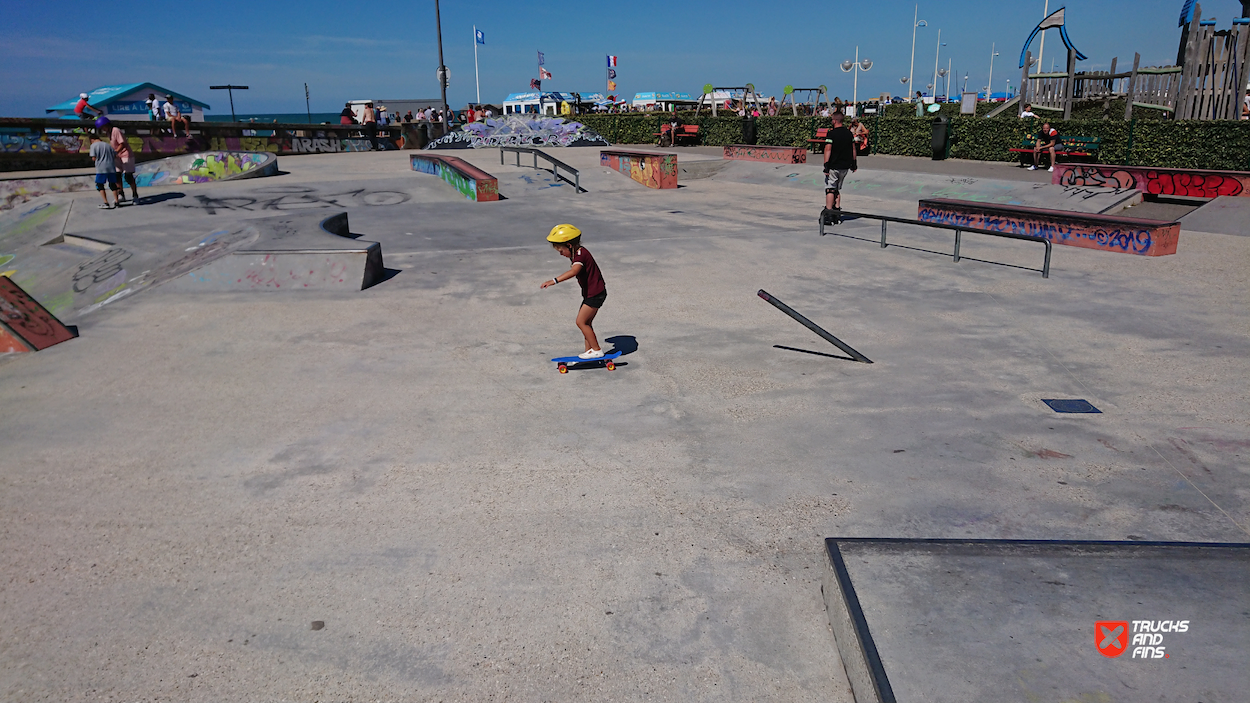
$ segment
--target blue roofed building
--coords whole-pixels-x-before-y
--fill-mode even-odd
[[[88,93],[88,101],[90,106],[99,110],[109,118],[123,120],[148,120],[148,109],[145,102],[149,94],[155,94],[163,106],[166,101],[166,95],[172,95],[174,103],[183,115],[188,116],[195,122],[202,122],[204,110],[211,107],[207,104],[180,93],[162,87],[152,83],[135,83],[100,87]],[[77,95],[66,102],[47,108],[47,112],[63,118],[77,119],[74,109],[79,99]]]

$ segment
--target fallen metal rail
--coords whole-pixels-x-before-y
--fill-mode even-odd
[[[576,193],[588,192],[580,187],[580,176],[578,170],[536,148],[525,147],[500,146],[501,165],[504,165],[504,152],[509,151],[516,153],[516,166],[520,167],[520,155],[527,152],[533,156],[533,168],[538,169],[538,157],[542,157],[552,164],[551,171],[554,177],[574,185]],[[562,168],[572,176],[573,180],[561,175],[558,170]]]
[[[756,293],[760,298],[768,302],[804,326],[852,357],[857,362],[872,364],[871,360],[790,307],[762,289]]]
[[[960,252],[962,233],[966,232],[1004,238],[1038,242],[1045,246],[1044,264],[1040,271],[1043,278],[1049,278],[1049,274],[1052,251],[1052,242],[1046,238],[1009,232],[1004,232],[954,225],[858,212],[842,211],[843,223],[848,218],[858,218],[878,220],[881,222],[881,233],[880,244],[881,248],[887,248],[887,223],[891,222],[950,230],[955,232],[953,259],[955,263],[961,260]],[[819,231],[821,236],[826,236],[824,217],[819,220]]]

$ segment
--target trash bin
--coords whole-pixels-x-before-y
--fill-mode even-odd
[[[753,117],[743,117],[742,127],[743,143],[749,145],[755,145],[757,142],[757,130],[756,119]]]
[[[932,137],[931,144],[933,160],[942,160],[946,159],[949,143],[949,118],[943,116],[939,116],[932,119]]]

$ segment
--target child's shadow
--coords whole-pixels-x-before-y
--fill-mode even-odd
[[[620,335],[612,337],[603,340],[613,345],[613,351],[619,351],[623,357],[637,351],[638,347],[638,343],[636,337],[629,335]]]

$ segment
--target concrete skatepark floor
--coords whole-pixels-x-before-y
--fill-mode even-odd
[[[949,235],[891,228],[891,241],[944,255],[873,244],[874,223],[847,223],[836,236],[816,236],[820,189],[695,177],[675,191],[652,191],[598,166],[598,149],[564,149],[556,155],[582,170],[583,195],[530,168],[498,165],[498,151],[454,152],[499,178],[500,203],[468,203],[435,178],[409,171],[404,152],[282,158],[285,175],[249,182],[151,188],[159,203],[111,212],[74,207],[66,232],[167,232],[178,243],[228,224],[300,210],[348,211],[353,232],[378,243],[395,277],[366,291],[186,294],[155,287],[76,319],[81,338],[1,363],[0,508],[5,580],[1,590],[0,700],[828,700],[853,699],[821,602],[825,536],[1247,542],[1250,355],[1246,269],[1250,238],[1204,231],[1183,233],[1177,255],[1152,259],[1056,246],[1050,279],[1010,266],[949,259]],[[575,283],[539,291],[539,282],[566,269],[543,237],[554,223],[577,223],[603,269],[610,294],[595,329],[625,354],[616,369],[558,374],[548,358],[578,351]],[[874,360],[870,366],[777,348],[838,352],[754,295],[762,287]],[[1016,266],[1039,267],[1040,246],[965,238],[963,255]],[[915,215],[915,195],[847,193],[847,209]],[[1102,415],[1055,415],[1041,398],[1087,398]],[[932,174],[918,174],[915,188],[933,188]],[[966,190],[992,186],[961,174]]]

